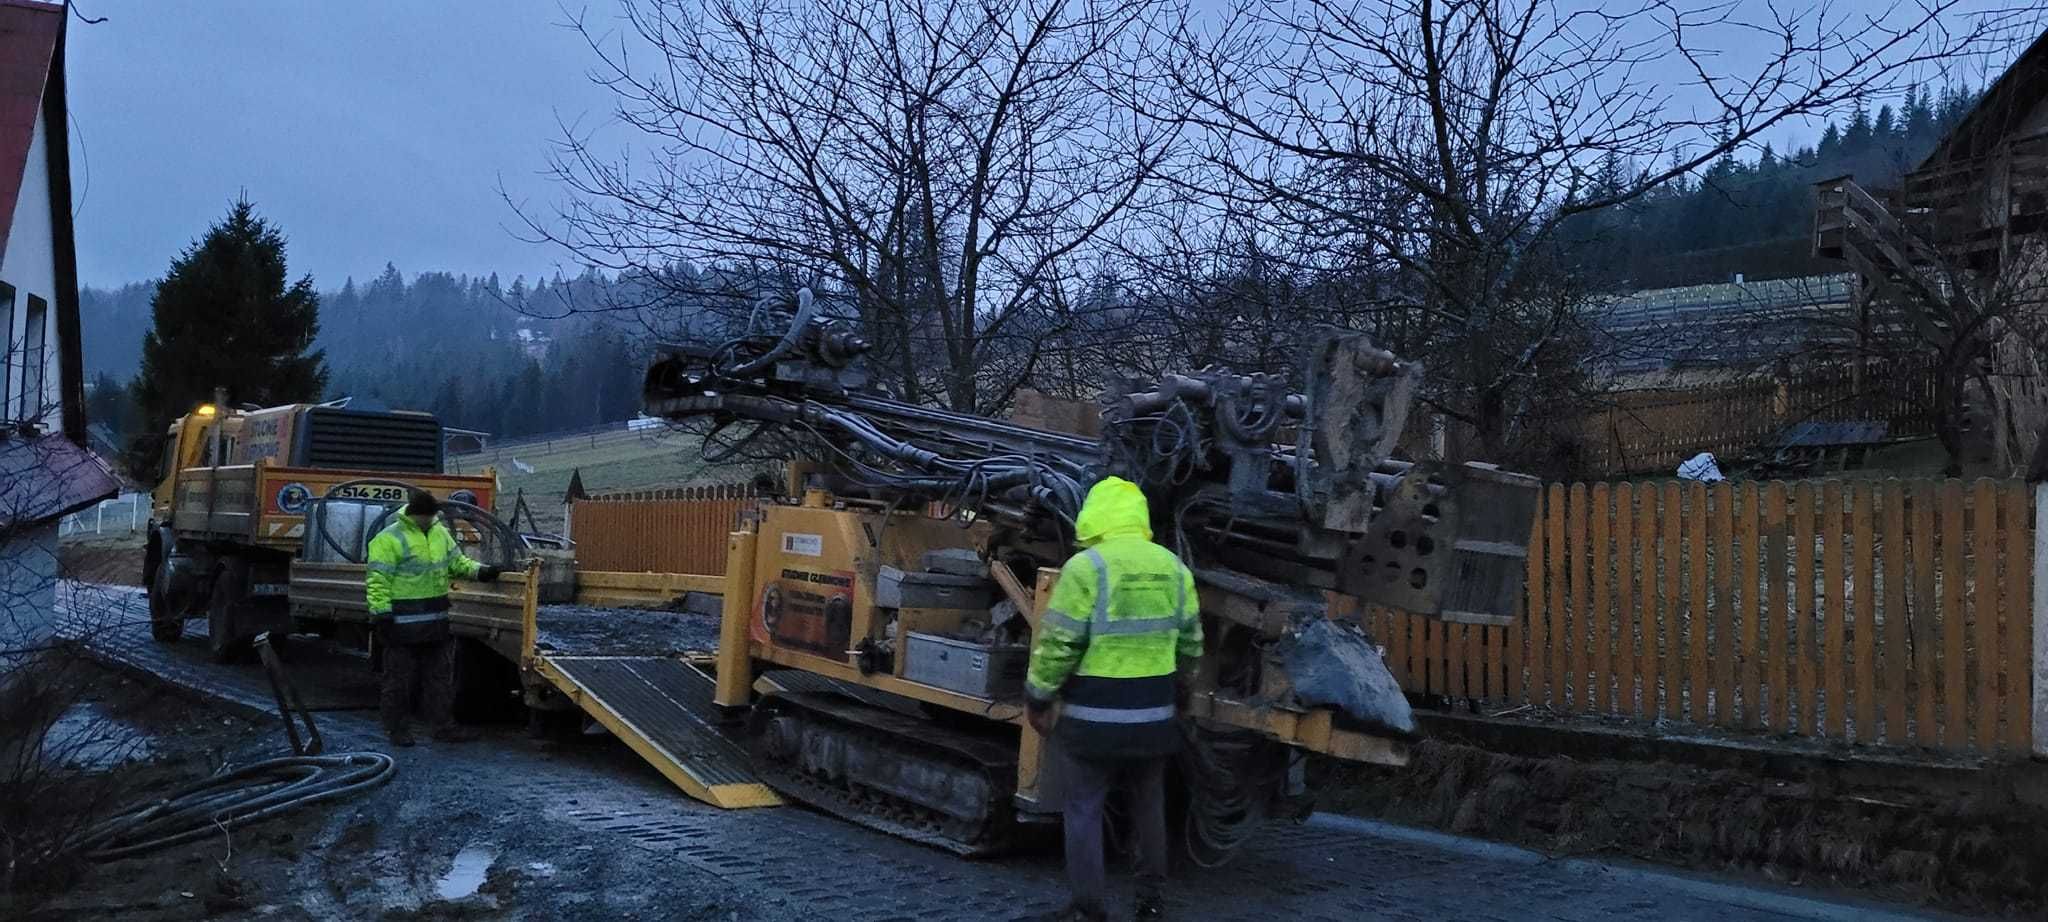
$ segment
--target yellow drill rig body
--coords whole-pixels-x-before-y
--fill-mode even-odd
[[[1083,437],[897,401],[868,387],[857,360],[866,343],[836,322],[819,318],[806,291],[781,335],[745,336],[713,347],[667,346],[645,382],[647,412],[703,430],[707,454],[787,461],[783,497],[768,501],[730,540],[714,701],[746,719],[745,743],[756,771],[778,792],[849,819],[967,855],[1002,851],[1030,824],[1056,822],[1056,806],[1043,794],[1047,746],[1024,718],[1023,679],[1032,631],[1072,544],[1072,524],[1085,489],[1101,476],[1122,475],[1146,489],[1157,535],[1196,573],[1206,646],[1186,719],[1175,812],[1194,860],[1219,862],[1264,819],[1302,812],[1306,755],[1401,766],[1417,729],[1406,699],[1353,615],[1369,603],[1459,623],[1504,624],[1517,612],[1537,482],[1484,465],[1411,464],[1391,458],[1420,369],[1373,347],[1361,334],[1328,332],[1311,353],[1296,394],[1278,378],[1213,370],[1111,387],[1102,397],[1103,435]]]

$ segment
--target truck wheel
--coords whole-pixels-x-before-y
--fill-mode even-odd
[[[583,738],[584,716],[579,710],[555,711],[530,706],[526,711],[528,737],[534,740],[562,744],[571,744],[579,741]]]
[[[468,638],[456,638],[457,650],[454,683],[454,709],[458,720],[465,723],[486,723],[518,718],[515,706],[519,684],[517,668],[482,644]]]
[[[151,635],[154,640],[164,643],[172,643],[181,639],[184,629],[184,614],[173,607],[173,597],[169,587],[171,568],[163,565],[161,561],[156,561],[154,566],[149,567],[151,578],[145,585]]]
[[[241,635],[237,614],[246,596],[248,568],[247,563],[238,557],[225,558],[214,579],[207,607],[208,627],[208,652],[216,663],[231,663],[247,659],[252,649],[249,638]]]
[[[159,533],[152,527],[148,534],[143,561],[143,569],[141,583],[147,593],[154,592],[154,588],[163,557],[163,543]]]

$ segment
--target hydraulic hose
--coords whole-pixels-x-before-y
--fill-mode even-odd
[[[355,752],[335,755],[286,757],[263,761],[189,785],[164,798],[129,808],[92,828],[80,839],[79,850],[88,858],[98,861],[114,860],[200,839],[232,828],[270,818],[305,805],[351,795],[385,783],[396,774],[395,762],[386,753]]]
[[[793,349],[817,312],[816,301],[809,287],[798,289],[797,295],[798,309],[791,323],[780,340],[765,354],[748,362],[721,372],[730,377],[746,377],[757,373],[771,366],[774,362]]]

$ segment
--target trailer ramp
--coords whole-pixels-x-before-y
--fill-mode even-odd
[[[619,738],[689,796],[724,809],[781,805],[783,801],[755,776],[745,753],[714,726],[713,680],[710,675],[684,659],[663,655],[584,655],[538,652],[532,659],[535,670],[608,731]]]

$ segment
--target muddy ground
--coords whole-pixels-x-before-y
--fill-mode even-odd
[[[1865,769],[1844,774],[1821,760],[1775,758],[1748,768],[1681,758],[1612,758],[1559,746],[1520,755],[1434,740],[1417,745],[1413,765],[1397,771],[1350,766],[1326,770],[1319,808],[1509,842],[1560,855],[1631,858],[1671,866],[1762,877],[1817,890],[1850,890],[1880,899],[2016,918],[2048,918],[2048,765],[2018,763],[1973,770],[1903,771],[1887,784]],[[265,918],[775,918],[777,900],[750,899],[724,880],[635,849],[594,849],[589,837],[502,805],[465,774],[491,758],[488,747],[435,767],[412,751],[401,754],[402,796],[391,790],[276,821],[184,852],[95,868],[75,887],[41,908],[35,918],[188,919],[219,913]],[[172,701],[168,714],[143,720],[156,741],[150,762],[115,770],[139,792],[164,789],[232,762],[282,753],[278,730],[118,681],[107,692],[115,709]],[[82,578],[112,581],[139,568],[136,548],[66,547],[66,568]],[[715,642],[713,621],[686,618],[690,647]],[[564,646],[605,645],[606,637],[563,623]],[[482,867],[475,893],[461,892]]]
[[[1823,766],[1790,764],[1774,771],[1707,769],[1665,761],[1519,757],[1453,743],[1426,741],[1416,746],[1412,765],[1398,771],[1351,765],[1332,771],[1320,808],[1521,844],[1560,855],[1621,856],[1681,867],[1757,873],[1781,882],[1855,890],[1870,897],[2028,919],[2048,913],[2048,765],[2018,763],[1966,772],[1913,773],[1915,781],[1872,784],[1863,770],[1853,779]]]
[[[783,919],[781,912],[717,879],[638,849],[607,847],[499,802],[424,748],[400,753],[399,775],[380,788],[150,855],[100,864],[78,864],[0,896],[0,917],[39,920],[102,919],[141,922],[221,918],[355,919]],[[76,667],[83,706],[108,719],[132,758],[78,771],[78,789],[117,790],[121,801],[148,800],[227,768],[290,753],[277,726],[165,692],[161,686],[96,666]]]
[[[143,547],[139,540],[124,538],[86,541],[65,541],[59,545],[59,572],[67,578],[89,582],[131,586],[141,586],[143,555]]]

